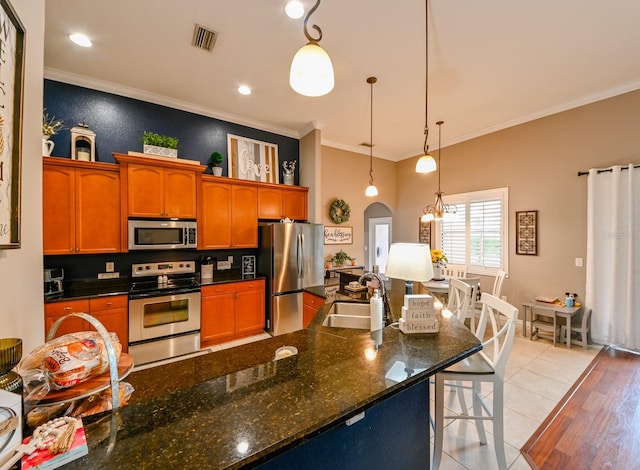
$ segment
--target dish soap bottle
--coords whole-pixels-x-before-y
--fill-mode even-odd
[[[384,310],[383,301],[379,294],[379,290],[375,288],[373,296],[370,299],[370,311],[371,331],[374,331],[382,329],[384,325],[383,322],[383,316]]]

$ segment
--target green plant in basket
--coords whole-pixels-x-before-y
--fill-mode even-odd
[[[341,250],[335,254],[332,259],[333,262],[338,266],[343,266],[347,260],[348,261],[352,260],[352,259],[347,253],[342,250]]]
[[[157,134],[149,131],[144,131],[143,136],[143,144],[147,145],[167,148],[172,149],[177,149],[178,145],[178,138],[174,137]]]

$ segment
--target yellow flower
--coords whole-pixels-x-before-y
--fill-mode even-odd
[[[442,251],[437,249],[432,249],[431,252],[432,263],[439,263],[448,261],[446,257]]]

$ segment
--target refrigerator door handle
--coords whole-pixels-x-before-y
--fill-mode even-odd
[[[299,234],[298,237],[298,277],[303,278],[305,270],[305,255],[304,238],[304,234]]]

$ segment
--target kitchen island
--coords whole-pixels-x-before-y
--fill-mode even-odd
[[[67,468],[212,468],[234,468],[263,466],[267,468],[296,468],[292,462],[301,468],[336,468],[325,456],[357,458],[382,451],[393,463],[394,453],[404,453],[412,447],[421,462],[429,463],[428,377],[479,350],[482,345],[456,318],[442,319],[438,334],[405,335],[391,325],[377,332],[325,327],[321,325],[329,309],[328,304],[321,309],[307,329],[249,344],[134,372],[126,380],[136,388],[129,404],[118,413],[84,418],[90,451],[88,455],[69,464]],[[275,350],[285,345],[297,348],[298,354],[274,361]],[[405,422],[409,433],[421,431],[414,444],[402,434]],[[352,446],[344,447],[345,432],[351,431],[356,436]],[[392,421],[366,421],[391,416]],[[403,449],[398,447],[398,438],[407,443]],[[340,467],[354,469],[353,462]],[[351,417],[353,426],[344,426]],[[380,439],[390,445],[382,448]],[[418,415],[412,406],[420,408]]]

